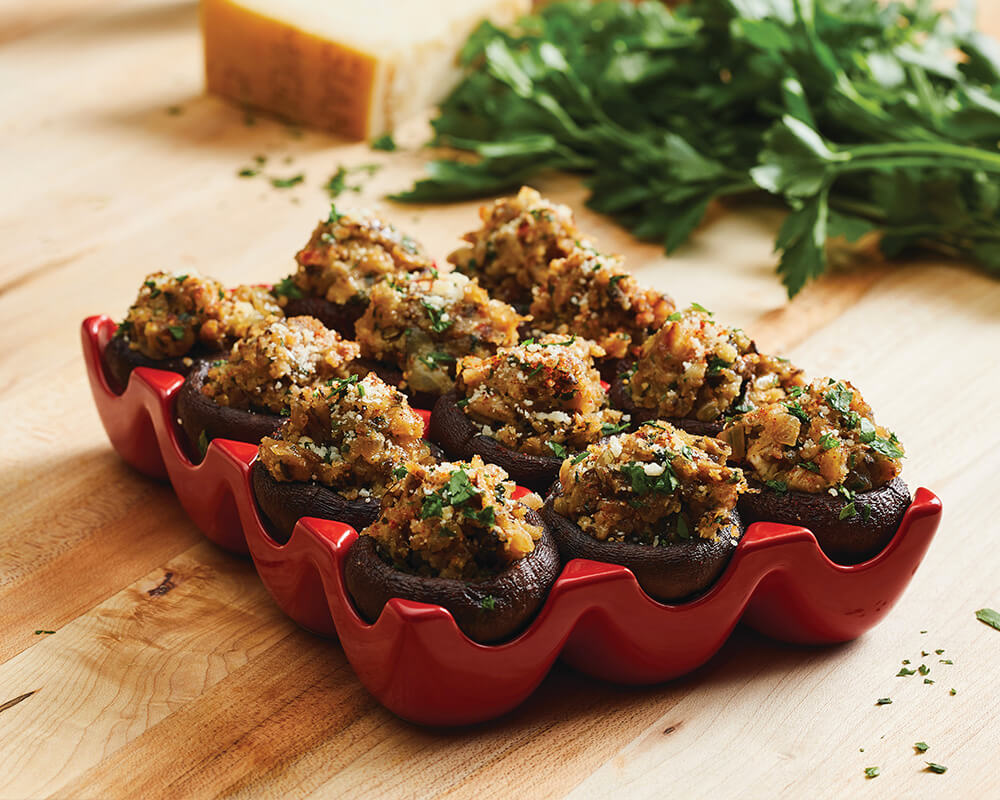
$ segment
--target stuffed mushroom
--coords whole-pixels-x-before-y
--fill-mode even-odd
[[[715,438],[691,435],[664,422],[652,422],[642,425],[636,432],[616,435],[588,447],[587,451],[562,463],[559,482],[546,500],[541,514],[551,528],[564,560],[582,558],[627,566],[647,595],[660,602],[681,602],[707,590],[723,571],[744,532],[736,503],[748,486],[740,469],[726,464],[730,448]]]
[[[105,350],[104,361],[109,373],[123,390],[132,371],[137,366],[158,368],[186,374],[198,360],[223,352],[238,340],[273,317],[282,317],[282,312],[266,288],[242,285],[228,291],[218,281],[192,273],[182,274],[155,272],[146,277],[133,304]]]
[[[388,487],[415,465],[435,463],[435,459],[423,436],[423,420],[401,393],[372,373],[363,378],[333,379],[319,386],[300,389],[292,397],[289,416],[275,435],[263,438],[251,474],[256,502],[271,523],[275,539],[283,543],[289,539],[296,523],[303,515],[341,521],[361,530],[378,516],[379,500]]]
[[[297,271],[276,284],[273,290],[278,302],[288,316],[309,315],[320,319],[326,326],[339,332],[347,338],[354,338],[354,324],[367,308],[372,287],[383,278],[401,273],[426,270],[434,267],[434,263],[416,241],[369,211],[339,212],[334,205],[327,219],[317,225],[308,242],[296,255]]]
[[[265,327],[235,344],[227,358],[201,362],[190,371],[178,396],[177,411],[180,422],[191,442],[203,452],[208,441],[219,437],[255,443],[274,433],[288,415],[294,391],[366,371],[357,360],[361,350],[356,343],[346,340],[314,318],[302,316],[274,320]]]
[[[727,327],[715,321],[711,313],[698,304],[685,310],[672,313],[660,329],[644,342],[637,360],[613,379],[610,391],[612,405],[629,413],[635,423],[660,418],[697,435],[715,435],[723,428],[725,417],[743,413],[760,405],[783,399],[790,388],[803,384],[802,372],[785,360],[757,352],[754,342],[740,329]]]
[[[763,520],[807,527],[813,532],[826,555],[837,563],[856,564],[880,552],[893,536],[910,501],[909,491],[899,476],[904,449],[896,436],[875,422],[870,407],[851,383],[823,377],[803,387],[791,387],[785,401],[764,405],[731,422],[719,435],[732,447],[732,459],[743,466],[757,492],[744,495],[740,508],[748,522]]]
[[[592,359],[605,355],[603,349],[592,342],[574,336],[550,335],[499,350],[486,358],[470,356],[460,360],[455,388],[437,400],[430,421],[429,436],[452,457],[467,459],[476,454],[503,467],[517,483],[538,491],[546,491],[555,481],[564,458],[585,449],[587,445],[627,427],[627,417],[607,406],[607,397]]]
[[[378,519],[361,533],[351,549],[345,567],[346,586],[361,615],[371,623],[377,619],[387,601],[394,597],[443,606],[451,612],[459,628],[474,640],[488,644],[510,638],[524,628],[541,607],[560,570],[558,551],[539,515],[526,503],[541,504],[536,495],[514,500],[515,485],[501,468],[475,457],[469,462],[446,462],[431,466],[413,464],[405,476],[386,491]]]

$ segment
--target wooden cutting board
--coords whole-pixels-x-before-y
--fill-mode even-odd
[[[907,446],[906,479],[940,493],[945,505],[943,528],[909,591],[884,623],[857,642],[821,650],[785,646],[741,629],[709,665],[680,681],[643,689],[598,683],[558,666],[526,705],[498,722],[458,732],[434,732],[403,723],[379,707],[358,683],[337,645],[300,631],[277,611],[249,564],[204,542],[165,487],[133,473],[111,452],[91,404],[79,353],[78,324],[87,313],[123,314],[146,271],[195,268],[231,283],[281,278],[328,202],[322,186],[340,165],[379,164],[379,172],[341,202],[374,205],[443,258],[476,222],[476,202],[431,208],[397,207],[379,199],[419,174],[422,123],[400,133],[403,151],[388,155],[251,116],[203,95],[194,2],[1,1],[0,6],[0,375],[0,414],[5,422],[0,464],[0,797],[354,797],[667,796],[1000,796],[1000,712],[995,677],[1000,635],[973,618],[977,607],[1000,607],[998,533],[1000,283],[971,268],[933,261],[873,268],[825,279],[788,304],[775,275],[771,243],[781,212],[749,208],[722,211],[674,258],[639,243],[585,208],[577,181],[554,175],[538,188],[577,209],[581,224],[608,251],[623,252],[637,274],[686,303],[695,299],[815,373],[850,377]],[[894,677],[903,658],[930,666],[930,680]],[[268,157],[261,177],[236,176],[258,153]],[[306,176],[294,189],[274,189],[267,179]],[[949,766],[944,776],[922,772],[925,759]],[[1000,10],[987,3],[987,25],[1000,32]],[[880,765],[882,776],[866,782],[863,768]],[[914,753],[917,740],[931,745],[925,756]]]

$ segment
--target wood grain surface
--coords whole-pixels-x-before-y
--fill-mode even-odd
[[[912,586],[888,619],[858,642],[820,649],[785,646],[741,629],[707,666],[675,683],[625,689],[591,680],[558,665],[527,704],[498,722],[445,733],[405,724],[381,708],[357,682],[338,645],[298,630],[270,601],[250,563],[217,550],[187,520],[168,488],[131,472],[110,449],[90,400],[77,340],[79,320],[91,313],[122,315],[147,271],[196,268],[230,283],[274,280],[292,270],[292,258],[328,205],[322,185],[340,164],[379,163],[383,169],[343,202],[373,205],[443,258],[477,222],[475,202],[430,208],[397,207],[379,198],[419,173],[423,123],[399,133],[403,151],[387,155],[252,116],[203,95],[195,3],[0,0],[0,415],[4,428],[0,475],[0,798],[405,797],[1000,797],[1000,708],[996,678],[1000,634],[975,620],[977,607],[1000,607],[998,530],[1000,283],[962,265],[926,261],[845,273],[823,280],[788,305],[773,272],[772,236],[783,215],[769,208],[721,208],[684,249],[669,259],[584,209],[576,180],[552,175],[538,188],[573,207],[604,250],[625,253],[632,270],[684,303],[697,300],[815,373],[850,377],[907,447],[904,478],[937,491],[946,506],[942,528]],[[933,683],[894,677],[903,658],[930,666]],[[266,176],[237,178],[257,153],[267,155]],[[294,189],[273,189],[266,178],[301,174],[306,180]],[[985,25],[1000,33],[1000,8],[984,2]],[[943,776],[922,771],[926,759],[948,765]],[[882,775],[866,781],[862,769],[875,764]]]

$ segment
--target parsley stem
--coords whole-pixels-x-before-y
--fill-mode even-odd
[[[839,164],[838,169],[850,169],[852,162],[868,159],[877,159],[881,162],[879,166],[884,168],[886,160],[891,162],[891,166],[904,166],[929,167],[940,166],[942,157],[965,160],[978,164],[987,171],[1000,172],[1000,153],[995,153],[981,148],[965,146],[947,142],[895,142],[884,144],[856,145],[841,151],[849,154],[851,161],[844,164]],[[855,164],[855,168],[863,169],[868,167]]]

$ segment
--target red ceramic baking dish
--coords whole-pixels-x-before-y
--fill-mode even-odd
[[[808,529],[758,522],[747,529],[723,575],[706,595],[682,605],[664,605],[649,599],[625,567],[578,559],[565,564],[541,611],[526,631],[507,643],[486,646],[467,639],[445,608],[398,599],[391,600],[374,625],[361,620],[345,590],[342,565],[357,532],[342,523],[307,518],[300,521],[287,545],[279,545],[268,533],[252,497],[249,474],[256,447],[226,440],[212,440],[202,463],[193,465],[182,445],[174,413],[174,399],[183,381],[180,374],[138,367],[120,396],[108,382],[101,355],[116,326],[108,316],[94,316],[82,323],[83,351],[94,399],[112,445],[130,465],[150,476],[168,479],[189,516],[212,541],[234,552],[249,553],[264,584],[280,607],[299,624],[321,635],[337,637],[359,678],[378,700],[401,717],[423,724],[456,725],[491,719],[519,705],[538,686],[557,656],[587,675],[623,683],[642,684],[665,681],[695,669],[716,653],[740,620],[768,636],[794,643],[822,644],[852,640],[878,623],[898,600],[924,556],[941,518],[941,502],[931,491],[919,488],[893,539],[881,553],[865,563],[845,568],[828,560]]]

